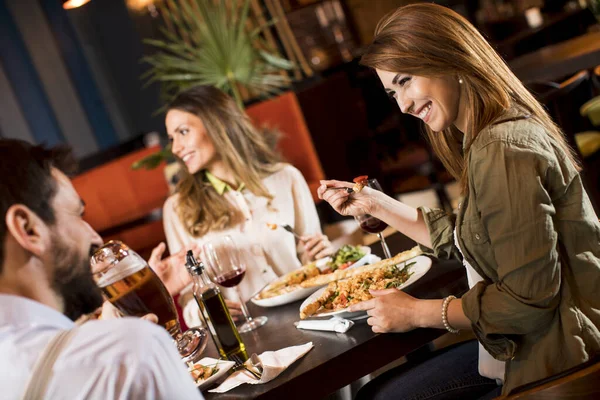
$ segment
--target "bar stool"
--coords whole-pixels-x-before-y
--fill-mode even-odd
[[[592,81],[594,85],[595,89],[597,95],[600,95],[600,65],[598,65],[593,71],[592,77]]]
[[[592,361],[573,368],[551,377],[517,388],[511,395],[498,397],[496,400],[525,400],[558,399],[596,399],[600,398],[600,385],[597,384],[600,379],[600,362],[596,359]]]

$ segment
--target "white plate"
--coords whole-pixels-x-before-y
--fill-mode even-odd
[[[319,289],[327,285],[318,286],[307,288],[300,287],[296,290],[273,297],[264,299],[257,299],[258,294],[257,294],[250,299],[255,304],[262,307],[274,307],[290,303],[304,299],[312,294]],[[361,266],[370,263],[374,263],[380,260],[380,258],[370,254],[371,250],[370,247],[364,246],[360,246],[361,250],[366,254],[363,257],[350,266],[349,269]],[[324,267],[331,257],[327,257],[316,261],[317,267],[320,268]],[[259,292],[260,293],[269,287],[267,286]],[[270,285],[278,281],[276,280],[270,284]]]
[[[208,388],[214,382],[225,375],[235,364],[235,362],[227,360],[219,360],[209,357],[205,357],[194,364],[200,364],[206,366],[214,367],[218,368],[218,372],[213,375],[207,379],[200,382],[196,382],[196,386],[200,389]]]
[[[432,262],[430,258],[425,256],[419,256],[404,262],[407,263],[417,262],[409,268],[412,274],[407,281],[402,284],[398,289],[403,289],[415,282],[427,273],[430,268],[431,268]],[[351,312],[346,309],[319,314],[307,318],[316,318],[336,316],[346,319],[360,319],[365,317],[366,313],[365,311]],[[319,298],[326,288],[322,288],[315,292],[302,303],[299,310],[301,310],[309,304]]]

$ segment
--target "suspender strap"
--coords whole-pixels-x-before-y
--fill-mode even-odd
[[[53,365],[63,349],[76,331],[75,329],[64,331],[60,331],[46,346],[38,358],[33,368],[21,400],[39,400],[43,399],[49,382],[53,375]]]

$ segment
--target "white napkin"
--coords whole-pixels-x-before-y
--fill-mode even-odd
[[[267,383],[275,378],[297,360],[306,354],[313,346],[312,341],[302,345],[289,347],[275,351],[268,351],[259,355],[263,368],[262,376],[259,381],[251,375],[248,371],[241,369],[235,372],[231,375],[218,387],[209,392],[224,393],[244,383],[255,384]]]
[[[328,320],[306,320],[295,322],[294,325],[299,329],[314,330],[327,331],[331,331],[341,333],[345,333],[354,325],[353,321],[337,317],[333,317]]]

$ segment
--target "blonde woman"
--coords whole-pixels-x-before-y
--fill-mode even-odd
[[[299,267],[304,263],[332,254],[331,242],[321,232],[320,224],[314,203],[307,184],[300,172],[292,166],[281,162],[261,133],[251,123],[248,117],[227,94],[211,86],[196,86],[181,93],[171,102],[166,115],[166,126],[173,153],[184,166],[184,175],[177,187],[177,192],[166,201],[163,212],[164,226],[169,250],[173,257],[158,263],[165,245],[156,249],[151,261],[173,295],[181,292],[180,302],[183,308],[185,322],[191,326],[200,324],[197,306],[189,290],[190,281],[184,266],[184,253],[189,249],[200,250],[203,244],[229,235],[239,249],[246,267],[246,274],[240,285],[243,301],[247,301],[251,296],[277,277]],[[293,235],[281,229],[272,230],[266,224],[290,225],[303,239],[297,243]],[[233,314],[239,314],[239,305],[229,301]],[[237,296],[232,295],[230,300],[237,301]]]
[[[461,329],[473,329],[478,341],[457,346],[413,368],[393,371],[367,385],[361,392],[362,398],[474,398],[499,394],[501,384],[504,395],[522,385],[542,379],[576,366],[600,354],[600,226],[581,181],[578,164],[561,131],[494,50],[471,24],[452,10],[432,4],[415,4],[400,8],[380,21],[373,41],[361,61],[376,71],[386,91],[403,112],[421,119],[436,153],[463,188],[463,199],[456,216],[423,207],[415,209],[368,188],[353,194],[328,189],[334,186],[353,186],[347,182],[323,181],[318,194],[343,215],[371,214],[414,239],[427,251],[439,258],[457,256],[463,260],[471,289],[459,299],[420,300],[394,289],[375,292],[373,299],[354,306],[354,310],[367,310],[373,332],[402,332],[421,327],[433,327],[455,332]]]

